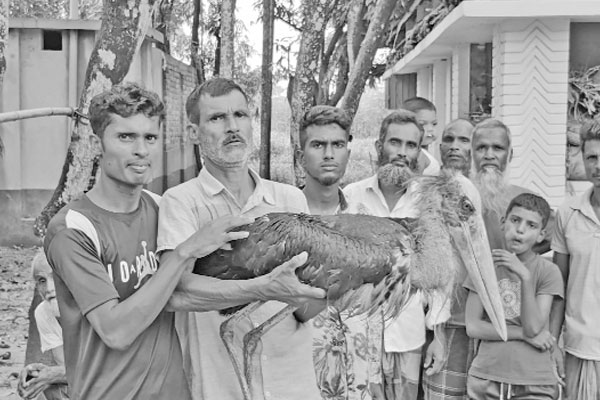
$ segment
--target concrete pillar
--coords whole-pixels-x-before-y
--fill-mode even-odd
[[[451,91],[451,120],[458,118],[468,118],[469,114],[469,107],[470,89],[469,85],[470,73],[470,43],[463,43],[455,46],[452,55],[452,68],[451,72],[452,76]]]
[[[515,20],[508,21],[495,27],[493,41],[493,93],[492,116],[501,120],[511,129],[514,154],[509,173],[511,183],[530,188],[546,198],[553,207],[559,206],[564,199],[565,185],[565,162],[569,53],[569,21],[563,18]]]

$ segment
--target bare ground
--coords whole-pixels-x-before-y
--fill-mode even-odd
[[[14,375],[19,373],[24,363],[29,323],[28,312],[32,298],[34,285],[30,273],[30,264],[38,248],[0,247],[0,399],[5,400],[20,399],[16,393],[17,377]],[[11,353],[8,358],[6,352]]]

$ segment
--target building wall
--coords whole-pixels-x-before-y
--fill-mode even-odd
[[[0,124],[0,137],[5,145],[5,154],[0,160],[0,245],[20,244],[25,245],[39,244],[40,240],[32,235],[32,224],[50,198],[59,180],[70,138],[71,120],[66,117],[44,117]],[[7,68],[0,95],[0,112],[46,107],[72,107],[77,105],[83,87],[88,60],[93,49],[99,21],[81,21],[82,29],[62,29],[62,51],[42,50],[43,27],[49,24],[53,30],[70,21],[34,20],[39,27],[10,27],[7,56]],[[138,82],[163,97],[163,53],[154,47],[153,42],[146,40],[135,57],[125,80]],[[170,151],[172,163],[176,160],[178,164],[172,167],[166,154],[160,159],[157,175],[149,188],[161,193],[166,189],[162,176],[176,170],[190,170],[191,150],[182,153]],[[182,107],[171,107],[172,103],[181,105],[181,97],[189,92],[194,85],[186,78],[178,90],[166,89],[167,113],[177,113],[176,117],[169,117],[168,127],[175,119],[180,122],[172,131],[184,132],[181,121],[185,118]],[[172,59],[164,62],[169,66],[164,74],[168,76],[179,69],[189,76],[189,67]],[[181,179],[191,176],[188,172],[176,176]],[[187,88],[183,94],[181,87]]]
[[[543,195],[553,207],[559,206],[564,199],[565,185],[565,159],[567,95],[569,60],[569,21],[562,18],[540,20],[511,20],[496,27],[493,39],[493,92],[492,115],[504,122],[512,130],[514,155],[510,168],[510,176],[511,182],[531,189]]]

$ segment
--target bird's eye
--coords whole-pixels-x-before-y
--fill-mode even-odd
[[[469,215],[475,212],[475,208],[471,201],[466,198],[463,198],[461,202],[461,208],[464,213]]]

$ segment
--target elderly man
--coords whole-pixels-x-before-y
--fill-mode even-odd
[[[468,120],[462,119],[457,119],[450,122],[443,131],[440,146],[440,152],[442,163],[442,168],[453,169],[461,172],[464,176],[469,177],[471,166],[471,140],[474,127]]]
[[[468,399],[466,385],[467,373],[474,356],[474,348],[473,341],[468,337],[465,327],[465,308],[468,295],[468,290],[460,286],[455,288],[455,293],[452,299],[450,319],[442,326],[445,334],[447,360],[439,372],[432,374],[423,374],[423,390],[425,400],[464,400]],[[442,168],[458,170],[468,178],[471,165],[471,141],[473,126],[469,121],[462,119],[456,119],[448,124],[443,132],[440,145],[440,151],[442,162]],[[467,274],[465,269],[461,269],[460,275],[457,280],[462,283],[466,278]]]
[[[417,164],[424,132],[422,125],[418,123],[414,113],[404,110],[398,110],[387,116],[382,122],[379,137],[375,144],[379,166],[376,175],[347,186],[343,191],[351,203],[356,205],[357,212],[386,217],[418,217],[413,203],[414,199],[406,185],[407,181],[416,174]],[[421,359],[421,349],[425,341],[425,326],[431,327],[448,319],[448,310],[442,311],[438,304],[433,304],[420,294],[413,297],[402,314],[385,328],[383,335],[384,350],[383,365],[385,380],[385,398],[404,399],[416,399],[418,391],[419,374]],[[434,364],[428,373],[437,372],[441,366],[444,355],[443,339],[437,338],[428,349]],[[429,302],[430,310],[426,317],[424,308]]]
[[[161,201],[158,236],[158,250],[162,251],[161,260],[168,261],[173,254],[173,250],[193,232],[208,225],[215,218],[232,215],[250,217],[258,217],[270,212],[310,212],[301,191],[295,187],[262,179],[247,165],[252,149],[252,123],[247,96],[241,87],[231,80],[215,77],[199,86],[187,97],[186,110],[191,123],[188,132],[193,142],[199,144],[206,165],[196,178],[168,190]],[[206,295],[204,308],[190,303],[189,311],[206,311],[177,314],[176,329],[184,350],[184,367],[194,399],[240,400],[243,391],[238,387],[234,368],[219,333],[221,323],[226,319],[215,310],[229,307],[223,302],[240,294],[234,291],[221,291]],[[315,399],[319,397],[312,361],[312,328],[307,322],[315,307],[302,307],[303,312],[299,310],[287,317],[265,334],[261,341],[261,370],[262,378],[261,399]],[[235,337],[240,337],[286,306],[281,301],[269,301],[236,324]],[[304,293],[290,293],[289,301],[301,306],[310,298],[323,298],[324,291],[306,286]],[[209,290],[219,279],[206,278],[205,290]],[[269,288],[274,291],[280,286],[274,282]],[[306,260],[305,255],[293,259],[302,258],[299,266]]]
[[[509,201],[519,194],[527,192],[532,194],[530,190],[507,182],[506,169],[513,156],[513,150],[511,146],[511,134],[509,129],[505,124],[498,120],[490,118],[481,122],[475,126],[472,138],[472,151],[475,173],[471,178],[480,193],[483,206],[483,216],[491,249],[501,249],[505,248],[504,240],[500,220],[505,214]],[[534,247],[534,251],[540,254],[547,252],[550,248],[551,229],[548,229],[545,240]],[[552,218],[548,226],[553,226]]]

